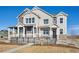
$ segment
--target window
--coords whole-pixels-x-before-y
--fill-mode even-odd
[[[48,24],[48,19],[44,19],[44,24]]]
[[[63,23],[63,18],[60,18],[60,23]]]
[[[32,31],[32,27],[27,27],[27,31]]]
[[[35,18],[33,16],[32,21],[33,24],[35,22]]]
[[[36,28],[34,28],[34,33],[36,33]]]
[[[43,34],[49,34],[49,30],[48,29],[44,29]]]
[[[23,31],[23,27],[20,27],[19,30],[20,33],[24,32]]]
[[[63,29],[60,29],[60,34],[63,34]]]
[[[29,18],[29,23],[31,23],[31,18]]]
[[[26,18],[26,23],[28,23],[28,18]]]
[[[32,18],[26,18],[26,23],[34,23],[35,22],[35,18],[34,17]]]

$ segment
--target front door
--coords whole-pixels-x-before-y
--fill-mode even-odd
[[[55,38],[57,38],[56,32],[56,28],[54,28],[53,31],[53,38],[57,39]]]

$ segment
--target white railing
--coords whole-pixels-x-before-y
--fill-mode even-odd
[[[26,31],[26,33],[32,33],[32,31]]]
[[[30,43],[39,44],[55,44],[57,39],[52,38],[48,37],[34,37],[36,38],[30,37],[12,37],[11,39],[11,43],[22,44]]]

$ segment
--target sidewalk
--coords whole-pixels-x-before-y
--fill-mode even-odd
[[[16,48],[5,51],[1,52],[4,53],[14,53],[15,52],[16,54],[16,51],[23,48],[32,46],[33,44],[34,43],[31,43],[24,45]]]

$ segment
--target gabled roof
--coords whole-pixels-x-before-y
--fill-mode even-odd
[[[37,10],[37,9],[41,11],[50,16],[53,17],[53,15],[40,8],[36,6],[32,8],[32,12],[33,10]]]
[[[25,13],[32,13],[38,17],[39,19],[40,17],[40,16],[33,12],[31,11],[36,10],[38,9],[39,10],[52,17],[56,16],[65,15],[63,16],[67,16],[69,15],[63,12],[59,12],[59,13],[54,15],[49,13],[42,9],[36,6],[31,9],[33,10],[31,10],[27,8],[20,13],[17,17],[17,18],[24,14]]]
[[[35,13],[30,10],[30,9],[27,8],[16,17],[18,18],[19,17],[27,12],[28,13],[26,14],[31,13],[35,15],[39,18],[41,17],[39,16]]]
[[[27,8],[21,12],[17,17],[17,18],[21,16],[22,15],[27,12],[28,13],[32,12],[30,10],[30,9]]]
[[[25,12],[29,13],[33,13],[35,15],[39,18],[40,18],[40,16],[33,12],[31,11],[34,10],[36,10],[37,9],[43,12],[52,17],[54,16],[51,14],[50,14],[42,9],[36,6],[32,8],[32,10],[31,10],[27,8],[20,13],[17,17],[17,18],[24,14]]]
[[[69,15],[65,13],[61,11],[62,12],[59,12],[56,16],[62,15],[67,16]]]
[[[33,12],[31,12],[39,18],[42,18],[40,16]]]
[[[24,26],[26,25],[20,22],[18,22],[18,25],[17,23],[16,27],[20,25],[23,26]]]

